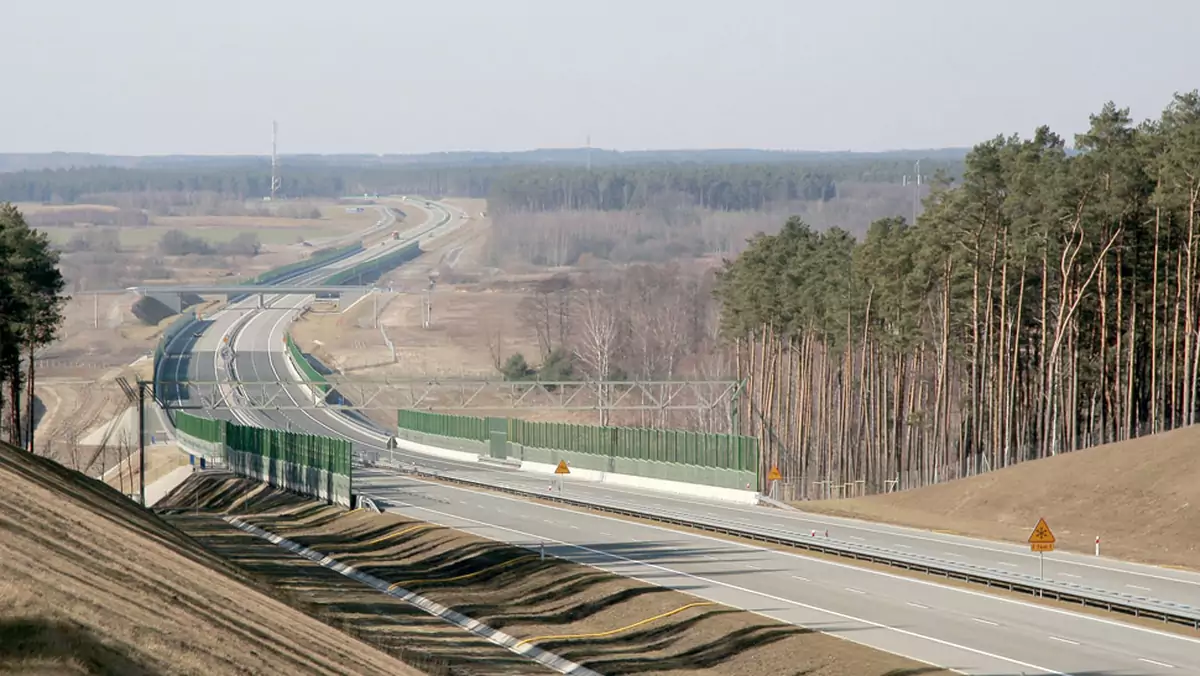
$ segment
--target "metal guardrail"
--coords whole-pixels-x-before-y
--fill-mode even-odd
[[[511,486],[497,485],[434,471],[423,470],[416,466],[389,462],[372,453],[373,457],[364,460],[364,464],[398,469],[408,474],[592,510],[803,550],[878,564],[1030,595],[1041,598],[1046,598],[1200,629],[1200,608],[1152,598],[1039,578],[1033,576],[890,550],[880,547],[851,543],[818,535],[805,537],[776,529],[736,525],[660,510],[633,508],[542,493]]]

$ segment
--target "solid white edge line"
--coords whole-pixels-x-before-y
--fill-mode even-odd
[[[951,535],[942,537],[932,531],[894,524],[856,519],[834,517],[802,510],[793,513],[776,510],[759,510],[723,503],[720,508],[732,512],[737,512],[760,517],[777,518],[786,521],[841,527],[888,537],[906,539],[989,552],[1026,559],[1038,558],[1031,553],[1003,547],[1021,547],[1014,543]],[[1167,570],[1157,573],[1120,567],[1100,565],[1056,556],[1044,558],[1059,564],[1089,568],[1115,573],[1144,577],[1182,584],[1200,586],[1200,580],[1192,580],[1166,575]],[[663,496],[680,503],[713,507],[711,503],[702,502],[675,496]],[[1162,568],[1134,562],[1110,559],[1126,566],[1143,566],[1158,570]],[[636,492],[612,487],[604,487],[608,490],[635,495],[643,495]],[[884,546],[913,548],[909,545],[888,543]],[[1181,571],[1195,576],[1195,571]],[[975,542],[963,542],[964,538]],[[785,529],[791,526],[777,526]]]
[[[730,545],[755,551],[791,557],[818,564],[853,570],[913,584],[928,586],[998,602],[1066,616],[1196,644],[1200,644],[1199,639],[1091,615],[1005,597],[906,576],[821,558],[807,556],[791,552],[767,548],[743,542],[718,538],[704,534],[682,531],[651,524],[625,520],[599,513],[573,510],[552,505],[533,502],[495,492],[475,490],[454,485],[429,482],[409,476],[391,473],[384,470],[377,470],[381,473],[435,487],[448,488],[454,490],[485,493],[494,498],[518,502],[542,508],[562,511],[620,523],[626,526],[632,525],[670,533],[677,536],[703,539],[724,545]]]
[[[944,646],[1006,662],[1056,676],[1068,676],[1065,673],[922,634],[872,621],[794,600],[685,572],[576,544],[539,536],[521,531],[402,502],[396,501],[394,507],[402,506],[512,533],[534,540],[549,542],[608,558],[661,571],[749,594],[823,613],[876,628],[927,641]],[[828,635],[926,664],[933,663],[909,655],[879,648],[845,636],[823,632]],[[662,587],[670,586],[634,575],[621,575]],[[779,619],[763,612],[746,610],[775,620],[796,626],[794,622]],[[932,664],[959,673],[963,673],[955,668]],[[597,569],[605,570],[593,564],[580,563]]]
[[[237,517],[229,516],[223,519],[243,531],[264,539],[280,547],[386,594],[397,598],[429,614],[451,623],[514,653],[538,662],[560,673],[581,676],[603,676],[598,673],[563,657],[540,648],[533,644],[522,642],[507,633],[500,631],[409,590],[393,586],[388,582],[305,546],[249,523]]]

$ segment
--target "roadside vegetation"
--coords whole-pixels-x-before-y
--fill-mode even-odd
[[[1001,135],[971,150],[961,183],[937,182],[917,224],[898,216],[874,222],[860,241],[840,227],[819,233],[800,219],[789,219],[780,233],[760,236],[721,272],[715,294],[722,304],[722,327],[735,352],[738,376],[748,378],[745,421],[765,443],[764,464],[779,464],[796,497],[839,495],[920,486],[1198,422],[1200,376],[1200,93],[1179,94],[1158,118],[1136,124],[1125,109],[1106,104],[1068,152],[1065,139],[1042,126],[1029,138]]]
[[[33,405],[28,406],[27,417],[22,416],[22,387],[26,388],[24,402],[34,402],[36,352],[54,341],[59,327],[63,320],[62,309],[66,299],[63,295],[64,281],[58,266],[58,254],[50,245],[45,235],[30,228],[19,210],[9,203],[0,205],[0,419],[9,442],[16,446],[24,445],[23,430],[33,426]]]

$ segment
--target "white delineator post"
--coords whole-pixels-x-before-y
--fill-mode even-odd
[[[1100,556],[1100,536],[1096,536],[1095,541],[1095,554],[1096,556]]]

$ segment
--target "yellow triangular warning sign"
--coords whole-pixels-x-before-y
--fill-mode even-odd
[[[1054,544],[1056,539],[1046,522],[1044,518],[1040,518],[1038,523],[1027,541],[1031,544]]]
[[[555,474],[563,475],[571,473],[565,461],[561,460],[555,470]]]
[[[770,470],[767,477],[769,481],[773,481],[780,480],[783,478],[777,466],[773,466]]]

